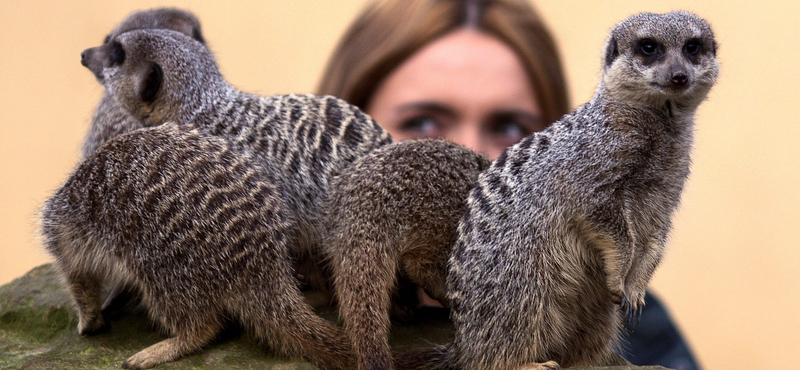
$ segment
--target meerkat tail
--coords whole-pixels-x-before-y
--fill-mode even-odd
[[[275,266],[270,284],[254,287],[247,297],[242,299],[243,303],[235,302],[230,305],[233,310],[241,310],[240,315],[243,319],[243,323],[251,329],[257,339],[279,353],[290,356],[301,356],[322,369],[352,369],[356,361],[351,345],[340,328],[329,321],[315,314],[311,306],[307,304],[295,281],[287,272],[291,270],[288,265]]]
[[[432,348],[422,349],[393,353],[394,360],[393,362],[395,370],[457,370],[452,366],[453,362],[450,355],[452,345],[443,345]]]
[[[358,359],[359,369],[389,369],[391,365],[391,352],[386,339],[390,330],[389,313],[391,306],[392,292],[396,286],[397,257],[378,258],[374,255],[396,255],[397,251],[391,243],[369,242],[371,234],[359,237],[357,233],[346,242],[349,246],[336,246],[338,251],[332,255],[335,292],[344,326],[350,338]],[[352,273],[359,270],[358,274]]]

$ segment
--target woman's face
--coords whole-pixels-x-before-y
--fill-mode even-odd
[[[450,33],[424,47],[393,71],[378,87],[366,111],[398,140],[421,138],[443,138],[463,145],[493,158],[498,157],[504,149],[533,132],[542,130],[546,126],[541,117],[541,112],[521,61],[510,47],[490,35],[472,29],[462,29]]]

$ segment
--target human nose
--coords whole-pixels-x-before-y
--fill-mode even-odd
[[[486,148],[482,139],[479,125],[466,123],[463,123],[456,126],[448,132],[445,138],[450,141],[464,146],[475,151],[486,154]]]

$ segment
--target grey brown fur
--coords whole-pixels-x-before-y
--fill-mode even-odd
[[[641,307],[648,282],[662,256],[673,213],[677,206],[689,169],[695,111],[717,79],[718,69],[715,40],[708,24],[690,13],[676,12],[660,15],[645,13],[632,16],[614,27],[606,43],[601,81],[593,99],[542,132],[532,135],[509,149],[480,175],[476,187],[470,191],[466,213],[458,225],[458,238],[451,255],[447,283],[455,330],[453,343],[434,349],[398,356],[396,367],[411,369],[551,369],[566,366],[601,364],[612,361],[623,314],[631,318]]]
[[[333,272],[334,288],[345,330],[354,346],[359,369],[388,369],[392,360],[388,342],[391,299],[398,273],[420,286],[431,296],[445,302],[446,263],[455,239],[458,220],[463,214],[464,202],[479,173],[488,167],[489,159],[464,147],[444,141],[420,140],[394,143],[379,149],[357,160],[332,182],[330,199],[324,208],[329,212],[328,236],[324,245]]]
[[[100,102],[95,110],[90,128],[84,141],[82,149],[82,158],[87,157],[106,141],[116,136],[146,126],[119,107],[116,100],[105,90]],[[112,30],[105,38],[104,44],[122,33],[136,29],[169,29],[181,32],[204,43],[199,21],[192,13],[183,10],[172,8],[160,8],[136,12],[130,15]],[[82,63],[86,63],[88,55],[82,53]]]
[[[83,161],[42,208],[42,231],[47,249],[53,255],[77,304],[79,317],[78,332],[88,334],[102,330],[106,324],[100,311],[100,290],[105,281],[130,284],[142,292],[144,305],[152,319],[163,326],[172,337],[132,355],[123,367],[141,369],[176,359],[199,349],[213,339],[228,318],[238,319],[259,339],[282,355],[303,355],[321,368],[348,368],[354,360],[349,343],[336,326],[317,316],[304,302],[288,258],[293,218],[272,175],[256,164],[252,155],[232,149],[229,142],[185,125],[167,123],[156,127],[140,129],[112,139]]]
[[[358,157],[391,142],[390,136],[368,116],[355,107],[331,96],[289,95],[262,97],[238,91],[224,80],[210,52],[200,43],[183,34],[168,30],[136,30],[120,34],[102,46],[87,50],[91,55],[86,66],[100,77],[120,106],[146,125],[156,125],[170,120],[182,124],[195,124],[202,130],[230,141],[235,149],[254,153],[258,163],[278,174],[282,194],[295,214],[297,225],[294,229],[295,247],[291,251],[305,282],[323,290],[325,285],[319,276],[309,276],[318,273],[316,253],[321,235],[318,224],[320,205],[327,195],[330,179]]]

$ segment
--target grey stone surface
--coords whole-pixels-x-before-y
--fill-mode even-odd
[[[112,313],[107,317],[111,326],[110,331],[92,336],[79,336],[76,331],[77,319],[74,312],[71,299],[51,265],[44,265],[34,269],[27,274],[0,288],[0,369],[119,369],[127,357],[164,338],[141,310],[130,307]],[[234,328],[225,331],[215,342],[199,352],[176,361],[158,366],[157,369],[172,370],[233,369],[263,369],[286,370],[315,369],[312,365],[300,360],[277,358],[271,355],[268,348],[261,347],[251,338],[238,329]],[[395,325],[392,329],[392,346],[401,349],[429,346],[433,344],[447,342],[451,331],[447,322],[435,321],[429,323],[413,325]],[[662,367],[629,367],[579,368],[597,370],[656,370]],[[323,316],[330,319],[336,318],[333,312],[322,312]]]

